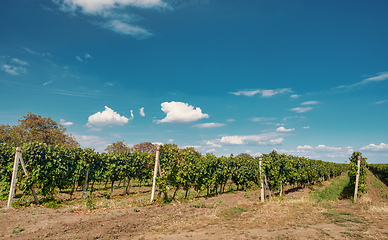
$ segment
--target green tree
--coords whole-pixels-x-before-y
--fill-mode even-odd
[[[111,144],[109,144],[105,150],[106,151],[111,154],[113,153],[117,154],[121,154],[127,152],[131,152],[131,148],[123,141],[118,141]]]
[[[36,142],[44,143],[48,145],[65,145],[73,147],[79,146],[79,143],[75,139],[73,135],[65,133],[66,129],[62,125],[58,125],[53,119],[49,118],[45,118],[40,115],[36,115],[29,112],[27,115],[18,120],[19,124],[14,126],[4,125],[5,124],[0,125],[0,142],[3,142],[20,146],[25,143]]]

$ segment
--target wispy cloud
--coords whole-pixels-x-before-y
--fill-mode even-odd
[[[9,59],[9,57],[2,57],[5,58],[5,63],[2,64],[1,69],[7,73],[11,75],[17,76],[22,74],[26,74],[27,72],[27,71],[26,67],[30,65],[25,61],[15,58]]]
[[[277,118],[260,117],[254,117],[249,119],[251,120],[249,121],[256,122],[264,122],[273,121]]]
[[[227,124],[221,123],[216,123],[212,122],[210,123],[205,123],[193,125],[193,127],[200,128],[211,128],[222,127],[226,125]]]
[[[382,104],[388,102],[388,100],[384,100],[380,101],[374,103],[376,104]]]
[[[312,107],[295,107],[297,108],[292,108],[291,111],[294,111],[298,113],[303,113],[309,111],[313,109]]]
[[[88,59],[92,59],[93,58],[89,53],[85,53],[83,57],[78,56],[74,57],[77,58],[75,59],[81,62],[86,63],[88,62]]]
[[[280,88],[278,89],[271,90],[271,89],[264,90],[260,89],[252,90],[243,90],[235,92],[234,92],[229,93],[237,96],[241,96],[242,95],[251,97],[257,94],[261,94],[262,97],[271,97],[276,95],[285,93],[290,92],[292,92],[293,91],[289,88]]]
[[[53,0],[53,2],[57,4],[61,10],[74,16],[79,15],[87,16],[90,22],[100,26],[101,27],[123,34],[133,36],[137,38],[145,38],[152,35],[148,30],[136,24],[136,22],[139,18],[134,13],[136,9],[171,9],[170,6],[161,0],[107,0],[101,1],[79,0]]]
[[[388,80],[388,72],[382,72],[380,73],[379,73],[375,76],[364,79],[363,80],[353,84],[349,85],[342,85],[335,88],[336,89],[349,89],[347,90],[357,87],[362,86],[375,82],[379,82],[383,81]]]
[[[304,102],[300,105],[315,105],[319,103],[318,101],[307,101],[305,102]]]

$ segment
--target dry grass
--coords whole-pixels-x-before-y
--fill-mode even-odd
[[[366,196],[363,196],[363,197],[359,199],[359,204],[362,208],[364,210],[369,211],[375,213],[388,213],[388,204],[383,202],[376,202],[372,201],[372,199]]]

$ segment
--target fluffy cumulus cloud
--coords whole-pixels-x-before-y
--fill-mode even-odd
[[[242,135],[224,136],[219,139],[219,142],[223,144],[232,145],[278,145],[282,144],[284,140],[279,133],[261,133],[263,134],[253,135]]]
[[[198,107],[195,108],[187,103],[179,102],[171,101],[173,102],[165,102],[161,104],[161,109],[165,114],[166,112],[166,117],[163,119],[156,122],[159,123],[187,123],[196,121],[205,118],[209,118],[209,115],[207,114],[202,113],[202,110]]]
[[[210,122],[212,123],[209,123],[197,124],[192,127],[203,128],[211,128],[222,127],[226,125],[222,123],[218,123]]]
[[[290,92],[292,92],[293,91],[289,88],[279,88],[281,89],[277,89],[271,90],[272,89],[266,90],[259,89],[255,90],[244,90],[235,92],[231,92],[231,94],[238,96],[242,96],[241,95],[245,96],[249,96],[249,97],[253,96],[257,94],[261,94],[262,97],[271,97],[276,95],[285,93]]]
[[[385,151],[383,152],[388,152],[388,144],[382,143],[378,144],[380,145],[370,144],[368,145],[360,148],[360,150],[365,151],[381,152]]]
[[[51,0],[57,4],[62,11],[75,15],[80,15],[87,16],[89,21],[104,28],[126,35],[131,35],[135,37],[142,38],[152,35],[149,31],[139,26],[135,22],[141,18],[134,13],[136,8],[144,10],[149,9],[164,9],[169,7],[166,3],[161,0]]]
[[[121,116],[116,112],[110,108],[106,106],[105,105],[105,110],[102,112],[98,112],[88,117],[88,126],[93,126],[91,125],[98,126],[104,126],[123,125],[127,123],[128,123],[129,119],[123,116]]]
[[[289,132],[294,131],[294,128],[290,129],[287,129],[282,126],[276,129],[277,132]]]

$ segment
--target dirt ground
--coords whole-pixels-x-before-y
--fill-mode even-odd
[[[149,199],[149,192],[145,192],[137,201],[127,197],[109,199],[97,203],[97,209],[91,211],[86,209],[84,200],[80,200],[69,205],[65,205],[57,209],[48,208],[43,206],[33,206],[15,209],[5,209],[6,200],[1,202],[0,219],[0,239],[177,239],[330,239],[388,239],[388,201],[387,197],[388,189],[384,184],[384,189],[375,187],[369,175],[368,180],[368,192],[356,203],[352,203],[348,200],[341,200],[330,202],[315,202],[309,196],[310,188],[290,189],[283,199],[276,197],[263,203],[259,200],[260,191],[256,190],[232,192],[206,199],[202,198],[186,202],[177,202],[162,206],[156,203],[149,205],[145,204]],[[331,182],[325,182],[323,188]]]

